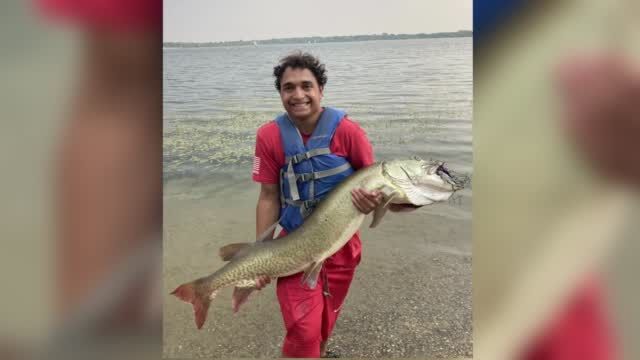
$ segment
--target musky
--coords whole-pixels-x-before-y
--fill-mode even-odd
[[[317,36],[330,36],[391,33],[397,34],[432,33],[472,29],[472,0],[325,0],[321,1],[301,0],[164,0],[164,42],[210,42],[244,40],[261,40],[275,38]]]

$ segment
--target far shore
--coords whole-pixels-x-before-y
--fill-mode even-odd
[[[285,38],[261,40],[244,40],[216,42],[167,42],[163,43],[163,48],[185,48],[208,47],[243,46],[254,46],[274,44],[312,44],[334,42],[349,42],[362,41],[385,40],[396,40],[419,39],[472,37],[472,31],[466,30],[462,30],[455,32],[425,33],[413,34],[390,34],[386,33],[367,35],[335,36],[323,36]]]

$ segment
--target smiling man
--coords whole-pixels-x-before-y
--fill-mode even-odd
[[[279,224],[283,229],[279,237],[296,229],[313,210],[318,201],[323,198],[338,184],[355,171],[374,163],[372,147],[364,131],[341,110],[320,105],[327,80],[325,67],[313,55],[298,52],[284,57],[274,69],[275,85],[280,95],[285,112],[258,129],[253,170],[253,180],[262,184],[256,211],[256,230],[258,235],[268,231],[270,239],[272,225]],[[302,282],[302,273],[277,279],[277,294],[286,330],[282,353],[283,357],[337,357],[326,350],[326,345],[336,321],[360,259],[361,243],[358,231],[344,247],[325,261],[316,286],[312,289]],[[369,213],[382,202],[382,194],[354,188],[352,195],[354,205],[365,214]],[[262,289],[270,280],[266,278],[258,279],[258,287]]]

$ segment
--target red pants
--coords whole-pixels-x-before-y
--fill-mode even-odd
[[[302,284],[302,273],[295,274],[287,277],[279,278],[277,284],[277,294],[286,330],[286,334],[282,349],[282,356],[287,357],[295,357],[316,358],[320,357],[320,344],[328,339],[333,329],[353,278],[357,263],[352,266],[342,266],[331,264],[328,260],[324,265],[319,276],[317,286],[311,290],[306,284]],[[330,295],[323,294],[327,289]]]

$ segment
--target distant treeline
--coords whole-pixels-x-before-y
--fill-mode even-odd
[[[289,44],[312,43],[339,42],[367,41],[376,40],[395,40],[412,39],[435,38],[472,37],[472,31],[464,30],[455,32],[452,32],[408,34],[390,34],[386,33],[370,35],[336,36],[324,37],[308,37],[286,38],[263,40],[235,41],[217,42],[190,43],[186,42],[165,42],[163,47],[207,47],[230,46],[247,46],[271,44]]]

